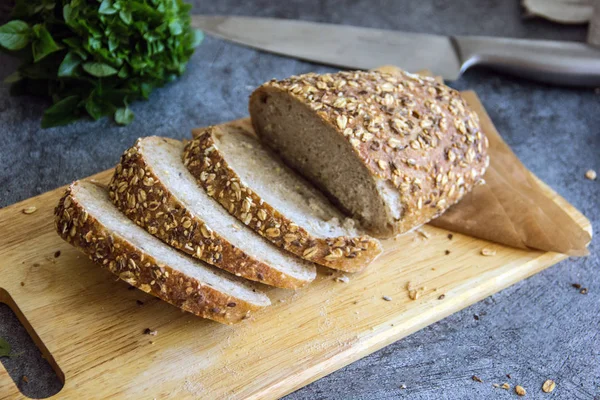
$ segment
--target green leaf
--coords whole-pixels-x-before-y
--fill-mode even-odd
[[[169,22],[169,30],[171,34],[175,36],[180,35],[183,31],[183,29],[180,21],[176,19]]]
[[[134,119],[134,115],[132,111],[127,107],[125,107],[117,109],[114,115],[115,122],[120,125],[126,125],[130,124],[133,120]]]
[[[201,44],[204,38],[204,35],[202,31],[195,29],[194,28],[191,32],[190,38],[189,40],[189,44],[188,44],[190,48],[195,48]]]
[[[83,64],[83,69],[91,75],[98,77],[105,77],[114,75],[118,73],[116,69],[107,64],[102,63],[98,62],[89,62]]]
[[[105,114],[104,107],[96,96],[92,95],[86,99],[85,104],[85,108],[88,113],[94,120],[98,120],[100,118]]]
[[[82,62],[81,58],[74,52],[68,52],[65,57],[61,63],[58,70],[58,77],[71,77],[76,76],[75,71],[76,73],[77,68]]]
[[[65,125],[78,119],[79,117],[77,111],[81,98],[77,95],[71,95],[57,102],[52,106],[45,110],[42,120],[42,128],[47,128],[61,125]]]
[[[113,35],[114,36],[110,36],[108,42],[109,51],[114,54],[114,50],[118,47],[119,43],[119,41],[117,37]]]
[[[152,84],[145,82],[143,82],[140,88],[142,97],[147,100],[149,97],[149,95],[153,88]]]
[[[33,27],[33,30],[35,38],[32,44],[32,51],[34,59],[34,63],[39,61],[48,55],[54,52],[58,51],[62,49],[54,40],[44,25],[38,24]]]
[[[4,83],[8,83],[11,84],[20,81],[22,78],[18,70],[16,71],[15,71],[11,74],[6,77],[5,76]]]
[[[113,0],[103,0],[101,4],[98,12],[101,14],[111,15],[116,13],[117,11],[116,9],[112,7],[113,2],[111,1]]]
[[[5,339],[1,338],[0,339],[0,357],[11,357],[11,347],[10,345]]]
[[[67,25],[72,25],[74,22],[76,14],[76,11],[72,8],[70,4],[66,4],[63,8],[63,18],[64,20]]]
[[[76,37],[69,37],[71,38],[66,38],[62,40],[62,43],[66,45],[70,50],[70,51],[74,52],[83,60],[88,59],[89,55],[83,47],[82,44],[81,39],[80,39]]]
[[[127,67],[125,65],[119,70],[118,75],[118,77],[122,79],[126,79],[128,76],[129,75]]]
[[[131,12],[123,10],[122,9],[119,13],[119,16],[121,19],[126,25],[130,25],[132,22],[132,16]]]
[[[12,20],[0,27],[0,46],[1,46],[9,50],[18,50],[22,49],[29,44],[30,40],[31,29],[26,22],[19,20]]]

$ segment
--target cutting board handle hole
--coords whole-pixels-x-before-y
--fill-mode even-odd
[[[40,338],[35,332],[9,293],[4,289],[0,288],[0,336],[8,342],[11,347],[11,357],[1,357],[0,361],[17,387],[24,396],[31,398],[43,398],[52,396],[60,392],[64,384],[64,374]]]

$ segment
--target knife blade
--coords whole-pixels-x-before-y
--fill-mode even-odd
[[[394,65],[409,71],[427,69],[447,80],[457,80],[465,70],[475,65],[484,65],[518,76],[549,83],[573,85],[600,86],[600,50],[583,43],[476,36],[449,36],[415,33],[293,20],[266,18],[192,15],[192,25],[211,35],[260,50],[343,68],[360,69],[369,69],[388,64]]]

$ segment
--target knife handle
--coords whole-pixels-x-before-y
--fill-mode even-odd
[[[461,60],[461,73],[475,65],[484,65],[513,75],[547,83],[580,86],[600,86],[600,50],[583,43],[573,42],[561,42],[537,40],[468,36],[458,36],[453,38]]]

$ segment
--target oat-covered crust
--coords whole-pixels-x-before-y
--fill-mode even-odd
[[[183,158],[184,163],[200,185],[231,214],[258,233],[275,244],[304,259],[332,268],[349,272],[354,272],[362,270],[381,253],[382,249],[379,241],[368,236],[319,238],[313,236],[302,227],[287,218],[265,201],[242,181],[237,173],[231,168],[218,148],[213,137],[215,130],[224,128],[216,126],[193,131],[195,139],[186,145]],[[233,127],[229,127],[225,129],[240,129]]]
[[[119,209],[132,220],[152,234],[173,247],[215,266],[247,279],[278,287],[296,289],[310,282],[302,280],[279,271],[249,255],[231,243],[185,207],[178,199],[169,192],[145,161],[140,151],[140,143],[142,139],[138,139],[133,147],[124,152],[109,185],[110,198]]]
[[[311,74],[296,76],[280,81],[272,80],[259,88],[251,95],[251,103],[258,103],[273,90],[286,93],[312,109],[318,116],[347,140],[356,155],[376,179],[388,181],[398,190],[403,209],[401,218],[396,224],[394,233],[404,232],[422,224],[439,215],[457,201],[475,185],[484,183],[482,177],[489,163],[487,152],[488,141],[480,127],[478,117],[468,106],[458,92],[430,78],[402,72],[398,75],[375,71],[353,71],[321,75]]]
[[[94,261],[128,283],[146,292],[195,315],[228,324],[236,323],[250,316],[250,312],[261,308],[244,300],[226,295],[166,265],[159,263],[151,256],[133,245],[118,234],[111,232],[103,225],[80,204],[74,195],[77,183],[76,181],[67,190],[55,209],[55,227],[61,237],[87,255]]]

